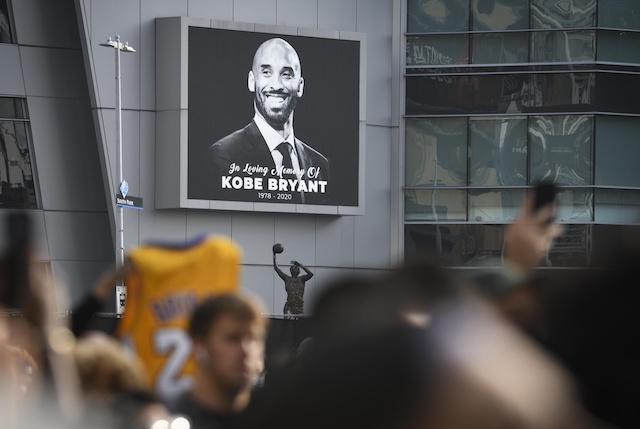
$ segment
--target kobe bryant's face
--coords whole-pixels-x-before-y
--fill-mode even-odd
[[[266,121],[277,129],[282,128],[294,110],[298,99],[303,93],[304,81],[301,75],[301,67],[297,53],[288,43],[281,39],[271,39],[260,46],[255,54],[252,69],[249,73],[248,82],[249,90],[253,92],[256,108]]]

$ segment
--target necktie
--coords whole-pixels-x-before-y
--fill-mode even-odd
[[[297,179],[297,175],[294,173],[289,174],[287,171],[293,171],[293,166],[291,158],[291,154],[292,148],[290,144],[285,142],[279,144],[276,148],[282,155],[283,159],[282,164],[283,169],[282,176],[283,179]],[[292,198],[292,202],[297,203],[304,202],[304,195],[302,191],[298,192],[291,192]]]
[[[282,155],[283,158],[282,165],[285,169],[282,174],[283,178],[293,178],[294,174],[287,174],[284,172],[288,169],[293,169],[293,166],[291,158],[291,152],[292,148],[290,144],[285,142],[279,144],[276,148]]]

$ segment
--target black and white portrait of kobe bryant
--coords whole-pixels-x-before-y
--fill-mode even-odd
[[[280,194],[287,193],[292,196],[285,202],[302,203],[323,203],[327,199],[331,172],[330,162],[327,157],[300,139],[294,129],[294,112],[304,93],[305,85],[302,66],[298,54],[292,45],[281,37],[273,37],[261,43],[255,52],[250,70],[247,75],[247,88],[253,95],[254,116],[247,125],[216,141],[208,147],[208,156],[211,174],[211,185],[215,188],[221,188],[233,193],[248,191],[255,194],[257,190],[270,191]],[[240,182],[238,178],[251,177],[250,181]],[[261,182],[255,182],[253,178],[262,178]]]

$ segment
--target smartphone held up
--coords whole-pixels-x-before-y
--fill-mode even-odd
[[[555,220],[556,204],[556,198],[558,194],[558,187],[556,183],[550,180],[541,180],[535,184],[533,192],[534,192],[534,200],[532,209],[532,213],[534,214],[545,208],[550,207],[548,210],[549,215],[543,222],[543,224],[547,225],[551,223]]]

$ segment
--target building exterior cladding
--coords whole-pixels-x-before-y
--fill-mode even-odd
[[[202,234],[219,234],[231,237],[242,247],[242,285],[262,297],[271,313],[281,314],[286,295],[283,284],[272,267],[272,245],[279,241],[286,248],[277,261],[284,265],[294,258],[309,267],[316,275],[306,284],[305,305],[308,310],[320,288],[338,276],[375,272],[393,266],[399,258],[398,225],[394,231],[391,207],[396,207],[390,184],[392,151],[398,148],[399,64],[399,4],[390,0],[290,1],[274,0],[226,1],[194,0],[148,1],[46,0],[8,1],[14,39],[0,44],[0,97],[23,99],[27,106],[38,204],[28,210],[36,225],[38,256],[50,273],[51,281],[60,292],[59,311],[67,311],[86,294],[97,275],[114,264],[116,169],[114,50],[99,45],[118,35],[137,51],[121,56],[123,175],[129,186],[129,194],[143,199],[144,210],[124,209],[125,252],[152,239],[183,243]],[[155,176],[164,172],[155,170],[156,115],[155,18],[177,16],[220,21],[365,33],[368,45],[367,60],[366,153],[365,215],[347,216],[173,209],[155,210]],[[337,63],[335,80],[341,77]],[[105,312],[115,311],[115,302]]]
[[[640,146],[636,140],[640,126],[637,91],[640,57],[634,47],[640,35],[640,12],[632,0],[577,0],[562,2],[542,0],[153,0],[19,0],[0,0],[0,14],[11,18],[0,24],[0,121],[16,129],[21,157],[11,157],[5,148],[3,179],[13,191],[2,191],[1,219],[13,208],[27,208],[36,229],[38,258],[59,294],[58,310],[67,311],[86,294],[97,275],[114,264],[116,169],[114,51],[98,46],[117,34],[138,51],[121,57],[123,170],[130,194],[143,198],[144,210],[124,210],[125,251],[154,239],[182,243],[204,233],[231,236],[242,248],[242,286],[263,298],[271,314],[280,314],[286,296],[282,281],[273,270],[271,246],[278,241],[286,246],[280,262],[296,259],[314,270],[304,298],[307,310],[323,287],[336,277],[379,272],[413,258],[441,259],[455,267],[479,267],[500,253],[502,227],[513,218],[523,194],[537,179],[552,175],[561,185],[559,217],[568,230],[549,257],[552,267],[581,267],[590,262],[598,245],[620,229],[636,225],[640,183]],[[181,16],[197,19],[363,33],[366,37],[366,101],[364,214],[344,216],[191,209],[156,209],[156,154],[156,18]],[[115,302],[104,310],[114,312]]]
[[[559,271],[596,264],[604,245],[638,223],[640,172],[636,166],[640,153],[637,137],[640,126],[638,99],[640,59],[633,45],[640,35],[640,11],[636,2],[623,0],[450,0],[407,0],[406,17],[405,97],[404,258],[441,258],[450,266],[469,268],[495,264],[501,257],[503,226],[515,217],[525,192],[540,179],[552,179],[560,185],[557,219],[565,225],[565,232],[550,251],[546,265]]]

